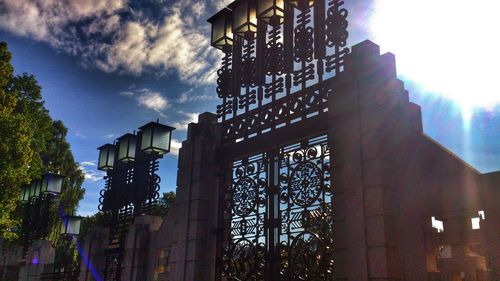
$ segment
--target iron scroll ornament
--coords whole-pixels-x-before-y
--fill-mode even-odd
[[[337,0],[318,0],[309,9],[301,10],[295,9],[285,0],[284,24],[271,26],[259,19],[257,33],[252,39],[238,37],[235,33],[233,40],[234,45],[226,50],[221,67],[218,72],[217,92],[222,104],[217,106],[217,114],[224,127],[223,140],[227,145],[243,139],[247,139],[276,129],[297,119],[305,120],[314,113],[321,114],[327,110],[327,98],[333,92],[328,83],[321,83],[327,80],[332,79],[344,71],[344,60],[349,51],[347,44],[348,11],[343,6],[345,1]],[[320,97],[316,106],[308,107],[303,103],[311,92]],[[302,114],[285,114],[293,104],[298,106],[295,111]]]
[[[330,184],[330,151],[326,135],[316,138],[310,139],[246,158],[234,162],[231,180],[226,183],[226,197],[224,210],[225,224],[223,239],[222,274],[232,281],[295,280],[299,281],[332,280],[333,276],[333,221],[332,212],[333,196]]]
[[[322,177],[320,169],[312,162],[305,162],[300,164],[294,168],[291,175],[291,179],[289,184],[290,190],[290,196],[293,202],[299,206],[305,207],[311,204],[317,200],[321,190],[321,185]]]

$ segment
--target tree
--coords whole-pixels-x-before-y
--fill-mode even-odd
[[[169,210],[173,205],[176,199],[176,193],[172,191],[168,192],[164,192],[158,203],[163,210],[164,210],[165,214],[168,213]]]
[[[25,74],[15,76],[13,67],[10,62],[12,56],[6,43],[0,42],[0,207],[0,238],[11,240],[16,239],[20,218],[18,214],[16,217],[16,209],[22,185],[28,184],[33,180],[39,179],[44,172],[59,173],[66,176],[60,200],[53,205],[50,219],[53,223],[52,238],[56,238],[61,215],[73,213],[83,197],[84,191],[81,187],[84,179],[83,173],[75,162],[69,145],[66,140],[67,130],[62,122],[52,120],[48,111],[44,106],[41,88],[33,75]]]
[[[31,146],[31,142],[34,136],[28,118],[17,112],[16,109],[18,102],[17,93],[12,90],[14,78],[14,70],[10,62],[12,57],[7,47],[7,43],[0,43],[0,207],[0,237],[10,240],[17,236],[10,230],[19,225],[19,222],[13,215],[17,205],[17,200],[22,184],[28,183],[30,179],[30,165],[33,163],[34,153]]]
[[[151,214],[154,215],[165,217],[167,214],[169,210],[173,205],[175,201],[176,197],[176,193],[172,191],[168,192],[164,192],[160,198],[159,198],[157,206],[156,205],[153,209]]]
[[[81,225],[79,239],[83,241],[92,231],[94,229],[99,226],[104,226],[108,225],[111,220],[111,217],[109,213],[99,212],[95,214],[84,218],[83,219]]]

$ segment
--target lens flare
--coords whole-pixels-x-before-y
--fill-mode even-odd
[[[380,44],[386,51],[392,52],[397,56],[399,74],[404,78],[416,82],[422,90],[444,96],[452,100],[461,107],[464,115],[470,115],[474,108],[483,108],[492,109],[500,104],[500,88],[497,83],[500,79],[500,17],[498,13],[500,9],[500,0],[479,0],[475,1],[455,0],[376,0],[370,22],[370,32],[376,43]]]

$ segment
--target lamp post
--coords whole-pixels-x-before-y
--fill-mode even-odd
[[[139,128],[138,133],[126,134],[118,138],[114,144],[106,144],[98,148],[99,154],[98,169],[105,172],[105,186],[101,193],[99,210],[111,214],[110,231],[110,246],[106,253],[106,264],[105,281],[111,281],[120,280],[123,254],[127,229],[134,216],[145,214],[149,213],[159,197],[159,186],[160,178],[156,173],[159,166],[159,160],[166,154],[170,152],[173,127],[162,124],[158,122],[151,122]],[[222,38],[219,43],[222,49],[228,44],[229,38]],[[223,22],[223,29],[227,31],[227,22]]]
[[[47,235],[50,228],[49,218],[50,207],[54,199],[57,198],[62,191],[63,176],[51,173],[47,173],[43,175],[41,180],[35,180],[29,185],[23,186],[19,199],[21,206],[24,210],[24,215],[22,227],[23,243],[24,248],[23,257],[25,257],[27,249],[33,240],[44,238]]]
[[[27,251],[33,240],[42,239],[47,235],[50,228],[49,218],[50,212],[50,207],[53,201],[61,192],[64,177],[60,175],[49,173],[43,175],[41,180],[34,180],[28,185],[22,187],[21,193],[19,199],[21,206],[24,210],[24,214],[22,226],[23,254],[23,259],[26,258]],[[29,280],[30,268],[31,262],[26,261],[27,271],[26,280]]]
[[[73,262],[76,251],[75,244],[80,233],[80,229],[82,218],[81,216],[66,215],[61,218],[60,237],[59,247],[56,247],[56,251],[52,270],[43,274],[41,280],[54,281],[61,281],[76,280],[79,275],[79,266]]]
[[[62,219],[60,234],[63,241],[63,247],[60,252],[56,252],[56,257],[54,267],[53,281],[64,280],[73,280],[78,278],[79,272],[79,267],[73,263],[74,256],[76,252],[75,244],[78,236],[79,236],[82,217],[78,216],[64,216]]]

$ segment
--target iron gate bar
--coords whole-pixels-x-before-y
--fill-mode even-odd
[[[328,127],[328,114],[322,114],[294,124],[277,129],[255,138],[248,139],[228,146],[220,147],[217,153],[218,163],[227,163],[235,159],[265,151],[271,147],[275,147],[285,144],[292,143],[299,139],[303,139],[326,132]]]

